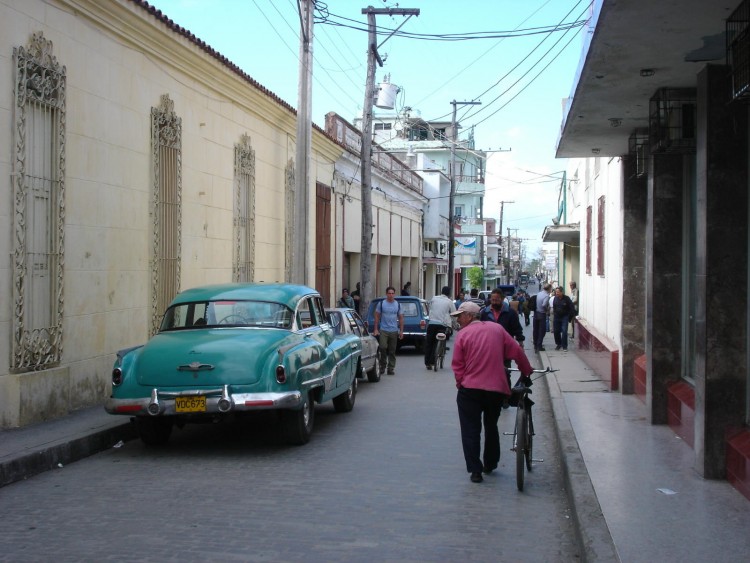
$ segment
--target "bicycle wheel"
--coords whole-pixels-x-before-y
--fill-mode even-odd
[[[531,424],[531,420],[529,416],[528,417],[528,412],[524,411],[526,415],[527,425],[527,445],[525,449],[525,455],[526,467],[529,472],[533,471],[532,470],[532,465],[533,457],[532,459],[533,443],[533,435],[530,428]]]
[[[516,469],[517,487],[519,491],[523,491],[524,483],[524,476],[526,448],[528,437],[528,427],[527,412],[520,406],[517,410],[515,443],[516,445]]]
[[[444,340],[438,340],[437,342],[435,363],[434,366],[436,373],[438,370],[443,368],[443,361],[445,350],[445,344]]]

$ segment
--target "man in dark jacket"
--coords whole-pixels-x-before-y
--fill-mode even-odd
[[[556,345],[556,350],[560,350],[567,351],[568,341],[568,325],[570,320],[575,318],[576,314],[574,306],[569,296],[565,295],[562,287],[555,288],[555,295],[553,303],[553,333]]]
[[[499,323],[506,331],[521,344],[525,339],[522,327],[517,312],[505,301],[505,297],[502,289],[498,288],[491,291],[490,300],[490,305],[481,310],[479,319],[482,321],[491,321]]]

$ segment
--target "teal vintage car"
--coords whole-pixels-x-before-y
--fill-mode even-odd
[[[158,332],[146,344],[118,352],[112,373],[112,392],[104,407],[111,414],[132,416],[141,439],[148,444],[162,444],[168,441],[174,425],[213,420],[261,410],[277,409],[286,439],[293,444],[307,444],[313,429],[315,404],[331,400],[336,411],[349,412],[354,406],[357,388],[357,375],[361,370],[361,343],[356,336],[336,337],[326,317],[322,297],[313,289],[298,284],[228,284],[199,287],[180,292],[168,307]]]

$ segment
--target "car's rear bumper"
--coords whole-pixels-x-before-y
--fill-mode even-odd
[[[276,409],[292,409],[302,405],[302,393],[298,391],[254,393],[231,393],[227,385],[222,388],[212,389],[189,390],[177,392],[153,390],[150,397],[128,398],[108,398],[105,402],[105,410],[111,414],[165,416],[188,414],[223,414],[235,412]],[[176,397],[205,397],[205,410],[182,412],[177,412]]]

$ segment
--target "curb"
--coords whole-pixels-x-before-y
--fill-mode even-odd
[[[0,463],[0,487],[28,478],[49,470],[57,468],[100,452],[112,447],[120,441],[127,441],[136,438],[136,430],[128,419],[126,422],[117,423],[107,428],[70,440],[61,440],[37,451]]]
[[[580,546],[583,562],[610,561],[621,561],[608,527],[587,469],[567,411],[563,395],[556,377],[548,377],[547,387],[554,418],[556,432],[561,454],[561,465],[569,501],[572,507],[577,539]],[[536,352],[544,368],[551,367],[546,353]]]

